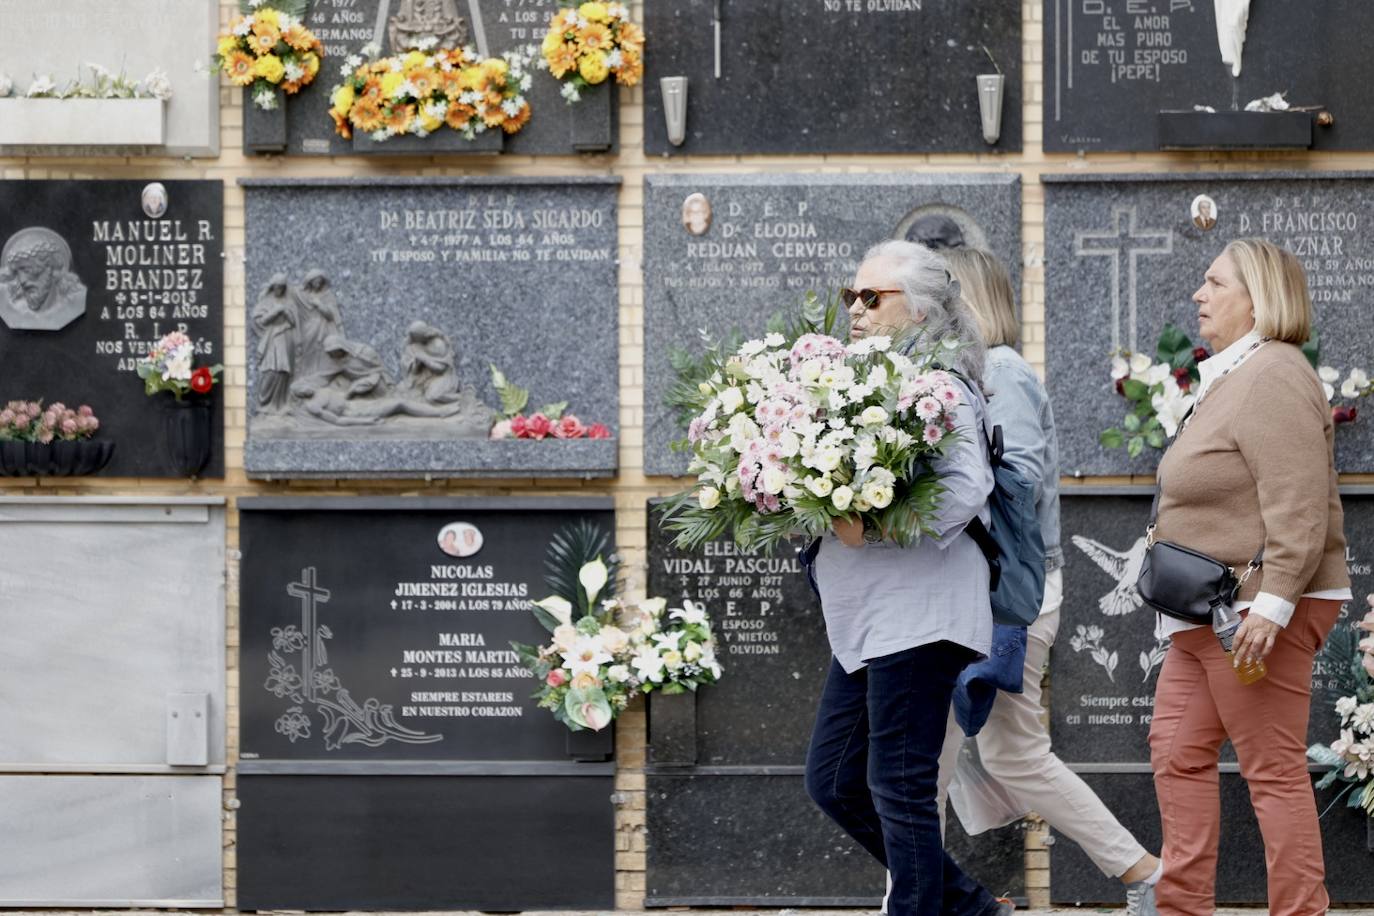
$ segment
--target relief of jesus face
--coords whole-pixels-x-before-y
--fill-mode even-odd
[[[19,294],[32,310],[39,311],[49,304],[57,282],[58,268],[50,258],[40,253],[20,253],[8,266],[14,278],[13,284],[18,287]]]

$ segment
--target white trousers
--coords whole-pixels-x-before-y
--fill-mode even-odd
[[[1119,878],[1147,853],[1105,806],[1093,791],[1052,752],[1048,730],[1042,719],[1042,678],[1059,625],[1062,600],[1062,570],[1047,574],[1042,613],[1029,628],[1023,694],[998,693],[989,719],[975,739],[984,768],[1026,811],[1034,811],[1057,832],[1075,841],[1105,875]],[[965,738],[951,711],[940,767],[938,803],[943,827],[948,786],[954,776],[959,749]]]

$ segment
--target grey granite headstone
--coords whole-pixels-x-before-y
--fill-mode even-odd
[[[0,146],[0,155],[155,155],[214,157],[219,154],[219,76],[207,72],[207,63],[219,26],[219,3],[214,0],[122,0],[118,3],[91,3],[86,0],[0,0],[0,70],[16,82],[16,95],[22,94],[36,75],[49,74],[59,86],[77,78],[80,65],[84,82],[93,78],[85,62],[96,63],[117,74],[140,81],[157,68],[165,72],[174,93],[165,106],[165,143],[162,147]]]
[[[400,11],[404,0],[350,0],[346,3],[313,3],[305,21],[325,47],[326,57],[316,82],[287,101],[288,155],[345,155],[361,152],[390,155],[428,155],[464,151],[466,144],[458,133],[445,128],[427,138],[399,137],[372,147],[362,147],[337,135],[329,113],[331,89],[341,82],[346,59],[376,40],[386,55],[391,54],[388,25]],[[546,71],[532,67],[533,84],[525,95],[532,107],[532,118],[518,134],[504,136],[494,150],[520,155],[571,155],[575,152],[574,129],[580,119],[614,116],[619,94],[610,85],[586,96],[581,104],[568,105],[561,95],[561,84]],[[558,0],[453,0],[452,6],[463,23],[466,35],[462,42],[488,57],[534,45],[536,64],[543,57],[537,52],[551,17],[559,8]],[[613,125],[609,135],[608,150],[613,151],[618,143]],[[491,144],[483,143],[482,149],[492,151]]]
[[[1190,0],[1049,0],[1044,5],[1044,144],[1047,151],[1156,150],[1171,137],[1160,132],[1160,111],[1192,113],[1196,104],[1215,108],[1214,121],[1233,119],[1224,128],[1211,128],[1214,145],[1274,145],[1283,121],[1294,115],[1272,115],[1257,128],[1247,123],[1260,115],[1240,115],[1239,124],[1268,137],[1255,142],[1235,130],[1237,113],[1252,99],[1282,92],[1290,105],[1323,107],[1335,115],[1332,127],[1315,125],[1315,111],[1299,117],[1311,139],[1299,145],[1319,150],[1353,150],[1374,148],[1374,127],[1361,115],[1372,74],[1366,38],[1374,24],[1374,10],[1360,0],[1336,0],[1316,5],[1300,0],[1274,0],[1250,4],[1239,77],[1222,61],[1213,3]]]
[[[1230,240],[1254,235],[1293,250],[1307,270],[1321,345],[1321,363],[1344,370],[1370,367],[1371,334],[1368,310],[1374,301],[1374,194],[1374,173],[1276,173],[1046,176],[1046,376],[1059,430],[1061,473],[1073,475],[1151,474],[1161,453],[1149,448],[1133,461],[1123,449],[1108,450],[1097,442],[1102,429],[1120,424],[1127,402],[1114,392],[1108,356],[1117,346],[1153,355],[1162,326],[1171,321],[1202,346],[1192,294],[1201,286],[1207,267]],[[1361,420],[1336,430],[1336,466],[1342,472],[1374,471],[1374,425]],[[1190,207],[1200,194],[1215,201],[1216,221],[1207,231],[1195,225]]]
[[[648,47],[645,92],[645,149],[648,154],[848,153],[1020,151],[1021,145],[1021,8],[1014,0],[932,3],[927,0],[677,0],[645,4]],[[990,146],[983,137],[976,76],[999,71],[1006,76],[999,141]],[[674,76],[688,77],[686,140],[680,147],[669,144],[659,79]]]
[[[245,466],[254,477],[609,476],[618,464],[616,439],[487,440],[484,434],[500,404],[489,373],[493,364],[532,394],[526,413],[560,400],[585,423],[618,426],[617,178],[417,179],[246,181],[249,386],[249,424]],[[407,387],[415,321],[441,333],[447,368],[437,384],[451,393],[440,396]],[[307,328],[303,286],[316,270],[326,278],[339,319]],[[258,308],[273,277],[285,276],[289,317],[275,319]],[[300,340],[313,335],[339,348],[336,361],[316,366],[320,349],[302,350]],[[266,367],[291,363],[287,379],[267,377]],[[267,386],[291,385],[282,405]],[[281,355],[274,364],[265,353],[279,342]],[[402,415],[429,400],[423,416]]]
[[[993,174],[922,174],[811,175],[787,173],[762,175],[648,175],[645,190],[645,471],[649,474],[684,474],[687,455],[671,451],[670,444],[685,437],[685,429],[664,402],[676,378],[669,359],[674,348],[699,349],[701,328],[720,339],[736,329],[745,334],[761,334],[772,314],[795,312],[810,291],[827,300],[850,281],[866,249],[888,238],[909,238],[916,222],[927,216],[945,216],[959,226],[967,246],[987,248],[1001,258],[1011,272],[1014,289],[1020,289],[1020,185],[1018,176]]]

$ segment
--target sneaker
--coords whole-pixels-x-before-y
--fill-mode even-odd
[[[1007,898],[997,898],[998,907],[996,911],[997,916],[1005,916],[1014,912],[1016,908],[1015,902]]]
[[[1157,916],[1157,910],[1155,902],[1155,885],[1143,880],[1126,885],[1127,901],[1126,916]]]

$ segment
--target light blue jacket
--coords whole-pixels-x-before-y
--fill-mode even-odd
[[[1004,460],[1016,467],[1035,486],[1037,511],[1046,557],[1046,572],[1061,568],[1064,562],[1060,539],[1059,474],[1058,446],[1052,409],[1046,390],[1034,371],[1021,355],[1011,347],[1002,345],[988,350],[983,387],[989,393],[988,414],[992,423],[1003,427]]]

